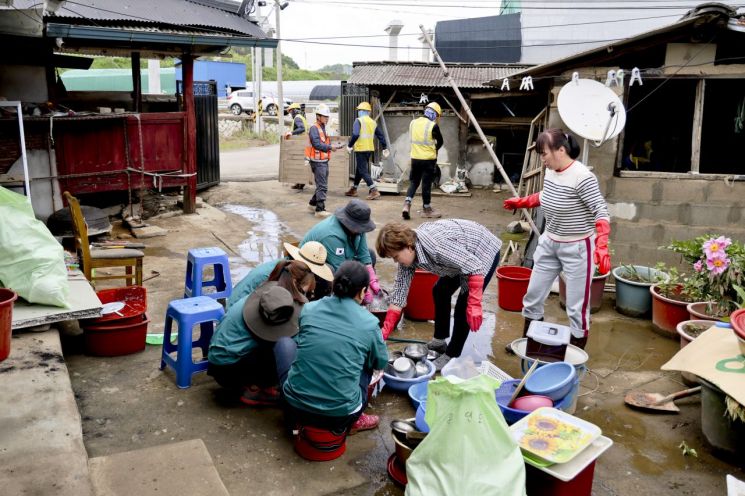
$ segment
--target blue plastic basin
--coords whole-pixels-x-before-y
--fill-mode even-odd
[[[576,375],[575,367],[567,362],[557,362],[547,364],[535,370],[525,383],[525,389],[533,394],[546,396],[555,401],[562,399],[569,393]]]
[[[408,379],[396,377],[384,372],[383,379],[387,388],[388,387],[394,390],[402,392],[407,391],[412,385],[423,382],[429,381],[436,371],[434,365],[431,361],[427,360],[425,362],[429,368],[429,372],[423,376]]]
[[[413,385],[408,389],[408,394],[412,402],[414,409],[418,409],[420,402],[426,401],[427,395],[428,381],[420,382]]]

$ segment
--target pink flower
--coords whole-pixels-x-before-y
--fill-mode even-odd
[[[701,260],[699,260],[693,264],[693,269],[697,272],[702,272],[703,268],[703,264]]]
[[[708,258],[715,257],[719,255],[724,256],[725,251],[727,247],[731,245],[731,239],[721,236],[717,238],[712,238],[703,243],[703,248],[704,252]]]
[[[730,259],[723,256],[717,256],[713,257],[709,257],[706,261],[708,270],[718,275],[723,273],[729,267],[730,263]]]

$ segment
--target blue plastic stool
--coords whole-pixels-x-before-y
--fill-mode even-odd
[[[160,367],[161,371],[168,365],[176,372],[176,383],[179,388],[186,388],[190,387],[193,374],[206,370],[208,365],[207,354],[214,327],[213,321],[219,321],[224,314],[224,310],[221,304],[214,299],[204,296],[170,301],[166,314]],[[171,343],[171,335],[172,325],[174,320],[178,323],[178,339],[176,344]],[[202,349],[202,359],[197,362],[193,362],[192,351],[196,346]],[[200,328],[200,335],[198,340],[194,342],[192,337],[193,327],[199,323]],[[176,352],[175,358],[170,354]]]
[[[204,295],[214,299],[229,298],[232,292],[232,285],[227,254],[222,249],[216,247],[196,248],[188,250],[184,298],[200,296]],[[204,268],[211,265],[214,267],[214,279],[207,281],[202,280]],[[203,293],[204,287],[214,287],[217,292],[209,293]]]

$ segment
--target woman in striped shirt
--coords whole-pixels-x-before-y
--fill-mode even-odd
[[[543,190],[530,196],[505,200],[503,208],[511,210],[542,206],[546,221],[545,231],[540,237],[534,256],[534,265],[527,292],[523,300],[524,336],[532,320],[543,320],[545,300],[556,277],[563,271],[567,290],[566,309],[571,329],[571,343],[584,349],[589,331],[590,287],[595,265],[600,274],[608,274],[611,265],[608,250],[608,237],[610,233],[609,214],[606,203],[599,189],[597,178],[586,166],[576,160],[580,152],[578,141],[560,129],[552,128],[541,133],[536,142],[536,148],[546,168]]]

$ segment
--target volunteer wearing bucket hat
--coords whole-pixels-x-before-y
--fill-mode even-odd
[[[278,341],[275,348],[277,355],[277,373],[287,406],[286,413],[289,427],[311,426],[336,432],[351,432],[375,428],[379,421],[378,416],[363,414],[368,401],[367,392],[373,371],[382,369],[387,365],[388,353],[380,333],[377,319],[361,306],[369,281],[369,276],[364,266],[355,260],[342,263],[336,272],[333,284],[333,295],[305,305],[299,317],[300,332],[295,339],[285,338]]]
[[[291,259],[297,260],[305,262],[310,270],[319,278],[329,282],[333,280],[333,274],[331,269],[325,264],[327,255],[326,250],[323,245],[317,242],[310,242],[305,244],[302,248],[298,248],[288,243],[284,243],[284,248]],[[275,259],[261,264],[252,269],[233,289],[232,293],[227,302],[228,308],[246,296],[251,294],[258,286],[264,283],[275,268],[277,264],[286,259]]]
[[[362,200],[353,199],[347,205],[336,210],[334,215],[320,222],[308,231],[299,246],[303,247],[310,242],[319,242],[325,247],[327,254],[326,262],[335,272],[345,260],[355,260],[366,266],[370,278],[369,291],[365,298],[366,303],[372,302],[372,295],[380,292],[380,286],[374,269],[375,261],[375,255],[368,247],[365,233],[373,231],[376,227],[371,217],[371,208]],[[330,286],[323,287],[324,281],[318,281],[316,292],[323,296],[330,293]]]
[[[427,343],[427,348],[443,354],[433,361],[438,372],[451,358],[460,356],[468,335],[468,330],[478,331],[482,322],[482,302],[483,292],[489,283],[498,264],[502,241],[484,226],[468,220],[448,219],[421,224],[417,229],[412,229],[401,223],[390,223],[383,226],[377,239],[376,248],[379,255],[385,258],[390,257],[399,265],[390,299],[390,303],[382,331],[384,340],[388,337],[400,319],[403,308],[406,304],[409,290],[416,268],[421,268],[440,276],[432,289],[435,307],[434,339]],[[444,341],[450,336],[451,304],[452,295],[460,288],[453,314],[452,335],[449,344]]]
[[[218,324],[210,344],[208,355],[208,373],[222,386],[240,397],[241,402],[251,406],[276,404],[279,398],[279,393],[276,387],[277,381],[274,348],[276,341],[283,337],[291,337],[298,333],[298,318],[302,305],[308,301],[299,291],[291,292],[284,288],[279,281],[268,281],[256,289],[250,296],[246,296],[237,304],[232,306]],[[305,265],[300,262],[288,262],[289,264]],[[311,275],[307,280],[312,284],[313,280]]]

